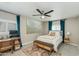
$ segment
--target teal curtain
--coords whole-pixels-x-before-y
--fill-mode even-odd
[[[52,21],[48,21],[48,30],[51,31],[52,29]]]
[[[62,35],[63,41],[64,43],[65,31],[65,19],[61,19],[60,22],[61,31],[63,32],[63,37]],[[48,30],[51,31],[52,29],[52,24],[53,22],[52,21],[48,21]]]
[[[61,19],[63,20],[60,20],[61,32],[62,30],[63,34],[62,39],[63,37],[63,41],[64,43],[65,31],[65,19]]]
[[[18,14],[16,17],[17,23],[17,27],[18,33],[20,36],[20,16]]]
[[[16,15],[17,27],[18,33],[20,37],[20,15]],[[20,38],[20,44],[22,48],[22,43]]]

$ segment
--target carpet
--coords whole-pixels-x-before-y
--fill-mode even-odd
[[[23,48],[19,50],[12,52],[14,53],[8,52],[7,52],[0,54],[0,56],[49,56],[48,51],[40,48],[39,49],[37,48],[33,49],[32,46],[31,46],[27,48]],[[52,52],[50,56],[61,56],[61,54]]]
[[[46,50],[39,48],[40,49],[36,48],[38,49],[32,49],[32,47],[27,47],[29,48],[25,48],[21,50],[26,54],[24,55],[31,56],[49,56],[49,54],[47,53],[50,53]],[[60,53],[56,53],[52,52],[50,56],[61,56],[61,54]]]
[[[46,55],[47,56],[48,55],[47,51],[44,50],[40,48],[38,49],[32,49],[32,47],[28,47],[30,48],[26,48],[22,50],[27,56],[41,56]],[[43,52],[44,52],[44,53],[43,54]]]

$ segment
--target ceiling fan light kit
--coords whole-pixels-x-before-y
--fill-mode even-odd
[[[44,19],[46,17],[42,15],[41,18]]]
[[[35,16],[41,16],[42,20],[43,19],[46,17],[50,17],[52,16],[48,15],[50,13],[54,11],[55,10],[51,10],[45,13],[44,11],[41,11],[38,9],[35,10],[41,15],[36,14],[38,15],[32,15]]]

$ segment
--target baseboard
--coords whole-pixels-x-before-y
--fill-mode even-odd
[[[71,42],[71,43],[68,44],[78,47],[78,44]]]

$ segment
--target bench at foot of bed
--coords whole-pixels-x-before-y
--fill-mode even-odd
[[[36,47],[41,48],[47,50],[49,55],[51,55],[52,52],[55,52],[52,44],[46,42],[38,41],[40,40],[36,40],[33,42],[33,46]]]

